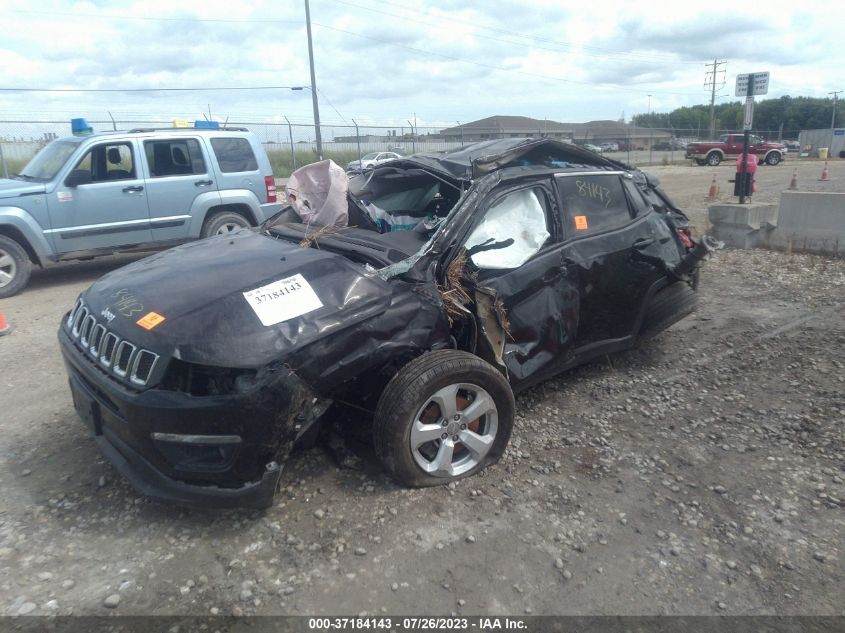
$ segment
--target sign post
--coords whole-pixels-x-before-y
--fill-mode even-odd
[[[736,175],[739,180],[740,204],[745,204],[746,192],[750,197],[751,191],[746,191],[747,160],[748,156],[749,133],[753,123],[753,116],[754,96],[767,94],[769,78],[769,72],[762,72],[737,75],[735,96],[746,96],[744,123],[743,146],[740,174]]]

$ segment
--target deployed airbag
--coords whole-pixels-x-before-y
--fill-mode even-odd
[[[473,231],[465,245],[468,252],[472,252],[474,247],[483,247],[485,250],[478,250],[470,256],[474,265],[482,269],[511,269],[519,267],[541,248],[550,235],[546,228],[546,219],[544,209],[533,190],[522,190],[510,194],[488,210],[481,222]]]
[[[286,194],[289,203],[301,217],[305,224],[320,226],[348,226],[348,206],[347,201],[348,179],[344,170],[331,160],[325,160],[298,168],[291,176],[286,187]]]

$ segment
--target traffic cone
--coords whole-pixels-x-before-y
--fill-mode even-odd
[[[7,322],[2,312],[0,312],[0,336],[1,336],[11,333],[11,326]]]
[[[829,179],[828,161],[826,159],[824,166],[822,174],[820,181],[828,181]]]
[[[718,196],[719,190],[715,175],[714,173],[712,180],[709,190],[708,195],[708,199],[714,199]]]
[[[797,190],[798,188],[797,177],[797,169],[794,169],[794,170],[788,189],[791,190]]]

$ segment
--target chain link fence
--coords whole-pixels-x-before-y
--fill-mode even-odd
[[[321,126],[322,158],[329,158],[344,167],[353,161],[374,153],[393,152],[401,155],[454,149],[483,140],[519,137],[549,137],[578,144],[588,144],[599,148],[610,156],[636,166],[684,161],[684,143],[708,138],[707,130],[674,128],[646,128],[616,123],[599,122],[595,125],[589,124],[555,125],[553,130],[539,124],[536,130],[526,129],[485,128],[472,125],[439,126],[330,124]],[[276,176],[286,177],[296,168],[319,160],[314,125],[300,122],[256,122],[227,120],[220,125],[246,128],[255,134],[265,146]],[[70,135],[70,121],[0,121],[0,178],[15,174],[45,145],[55,138]],[[174,120],[88,120],[92,128],[97,132],[151,128],[173,128]],[[798,138],[798,131],[755,130],[754,134],[770,140],[785,138]],[[734,130],[719,130],[716,134],[728,133]]]

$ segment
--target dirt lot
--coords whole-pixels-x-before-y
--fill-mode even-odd
[[[812,256],[725,250],[705,265],[699,312],[638,349],[571,371],[517,398],[518,421],[506,459],[480,476],[443,489],[407,490],[396,487],[380,471],[366,445],[350,444],[354,455],[340,463],[323,447],[296,454],[288,461],[276,505],[264,513],[189,511],[140,498],[102,458],[74,413],[55,337],[59,317],[90,282],[128,258],[67,265],[36,273],[30,289],[0,305],[15,331],[0,340],[0,614],[124,614],[501,613],[524,614],[845,614],[845,443],[845,261]],[[734,169],[674,166],[653,168],[699,228],[705,227],[706,192],[714,172],[724,193]],[[831,182],[820,183],[821,162],[802,163],[798,170],[800,188],[845,192],[845,160],[831,164]],[[761,168],[759,199],[775,201],[789,183],[794,164]]]

